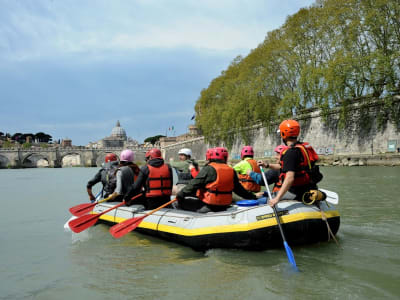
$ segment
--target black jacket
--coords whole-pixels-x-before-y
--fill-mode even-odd
[[[177,194],[177,198],[182,199],[187,196],[195,196],[198,189],[203,188],[208,184],[217,180],[217,172],[211,165],[207,165],[202,168],[198,174],[194,179],[190,180],[188,184]],[[234,188],[233,192],[245,199],[256,199],[256,196],[252,193],[244,189],[240,183],[238,178],[236,172],[234,172]],[[224,163],[224,162],[217,160],[216,159],[215,163]]]

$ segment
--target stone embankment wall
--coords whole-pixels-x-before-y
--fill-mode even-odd
[[[323,121],[321,112],[317,110],[297,117],[302,127],[300,140],[309,142],[321,157],[321,164],[328,165],[344,165],[348,166],[365,165],[400,165],[400,153],[396,154],[400,149],[400,128],[389,121],[380,128],[377,124],[376,111],[382,102],[372,102],[362,109],[357,105],[353,105],[350,109],[351,117],[346,128],[340,129],[338,123],[339,108],[330,112],[328,125]],[[255,158],[270,158],[274,155],[272,150],[281,143],[280,136],[275,131],[271,132],[261,126],[254,126],[248,129],[248,136],[255,151]],[[200,160],[204,159],[207,148],[225,145],[211,145],[206,143],[203,136],[195,139],[166,146],[162,149],[167,160],[178,160],[177,151],[182,148],[191,148],[195,159]],[[242,139],[237,138],[230,152],[230,159],[240,159],[240,152],[244,144]],[[359,125],[360,119],[364,119],[363,125]],[[397,96],[396,101],[400,103],[400,97]],[[275,124],[276,130],[279,124]]]

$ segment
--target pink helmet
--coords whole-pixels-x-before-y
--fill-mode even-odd
[[[252,146],[244,146],[241,151],[241,158],[243,159],[244,156],[254,156],[254,151]]]
[[[277,153],[280,154],[284,151],[288,149],[289,147],[285,145],[279,145],[273,150]]]
[[[134,158],[134,152],[128,149],[122,151],[120,157],[120,161],[133,162]]]
[[[222,147],[217,147],[213,149],[212,150],[210,154],[210,159],[217,159],[227,161],[228,156],[228,152],[226,148]]]
[[[210,160],[211,159],[211,155],[213,151],[214,148],[209,148],[208,150],[207,148],[206,156],[206,160]]]

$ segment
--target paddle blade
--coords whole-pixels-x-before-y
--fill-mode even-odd
[[[92,211],[93,207],[98,203],[83,203],[85,204],[80,204],[70,208],[69,210],[72,215],[79,217],[84,215]]]
[[[76,233],[78,233],[92,226],[97,222],[100,215],[83,215],[83,216],[76,218],[78,219],[71,220],[68,224],[72,231]]]
[[[119,238],[130,232],[136,228],[146,216],[146,215],[141,217],[129,219],[122,222],[111,227],[110,230],[111,235],[115,238]]]
[[[298,270],[294,257],[293,253],[291,249],[287,243],[288,242],[284,241],[284,245],[288,258],[289,262],[293,267],[297,272]]]

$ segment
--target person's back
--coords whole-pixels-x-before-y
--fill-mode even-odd
[[[220,147],[211,149],[213,151],[207,151],[207,159],[211,162],[203,167],[195,178],[190,181],[177,195],[180,209],[195,211],[204,213],[210,211],[222,211],[229,207],[232,202],[232,191],[245,198],[252,199],[256,198],[253,194],[245,190],[239,182],[238,178],[233,168],[226,164],[228,153],[225,148]]]
[[[113,193],[116,187],[117,181],[116,176],[116,172],[118,168],[118,161],[111,161],[113,162],[106,163],[104,167],[104,172],[102,172],[101,177],[102,175],[102,180],[101,180],[103,184],[104,198],[106,198]]]
[[[251,171],[256,173],[261,174],[260,169],[256,161],[253,159],[254,155],[253,147],[249,146],[244,146],[241,152],[241,156],[242,160],[232,168],[237,172],[240,182],[244,188],[248,191],[255,192],[259,192],[261,189],[261,185],[254,181],[252,177],[248,175],[248,172]]]
[[[298,140],[282,153],[280,161],[281,169],[279,179],[272,192],[278,192],[283,183],[287,172],[291,170],[295,171],[294,180],[288,191],[296,195],[296,200],[301,200],[304,194],[312,189],[317,189],[317,182],[313,182],[311,173],[318,157],[314,150],[308,143],[303,143]]]
[[[111,201],[122,201],[123,199],[128,203],[130,199],[125,199],[125,197],[129,191],[131,187],[135,182],[135,180],[139,174],[139,167],[133,162],[134,158],[134,154],[131,150],[127,149],[121,152],[120,164],[116,170],[115,174],[116,178],[116,187],[114,191],[111,195]]]
[[[128,198],[136,195],[144,190],[145,196],[146,209],[153,209],[158,207],[165,203],[170,201],[170,197],[172,193],[172,185],[173,179],[171,166],[164,163],[160,150],[155,148],[150,150],[146,155],[147,164],[141,168],[140,172],[132,188],[128,193]]]
[[[87,184],[87,192],[91,201],[96,200],[92,192],[92,187],[96,184],[100,182],[102,183],[102,189],[101,193],[104,198],[108,197],[114,190],[115,186],[115,180],[113,183],[113,178],[108,176],[108,171],[113,168],[115,168],[118,164],[118,157],[114,153],[110,153],[105,156],[105,162],[103,166]]]
[[[282,153],[279,164],[272,167],[280,167],[280,172],[279,181],[275,184],[272,195],[273,198],[269,200],[269,205],[273,206],[281,200],[284,199],[290,200],[291,199],[302,200],[304,195],[312,189],[316,189],[317,187],[316,182],[322,179],[322,174],[320,174],[318,169],[318,180],[313,174],[313,166],[318,159],[318,156],[308,143],[302,143],[297,140],[300,133],[300,126],[298,122],[294,120],[284,120],[279,126],[279,131],[283,141],[289,148]]]

